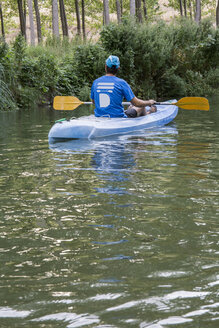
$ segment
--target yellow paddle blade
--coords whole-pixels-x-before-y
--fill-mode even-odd
[[[53,108],[57,110],[72,110],[76,109],[79,105],[84,104],[78,98],[71,96],[56,96],[54,99],[53,104]]]
[[[201,97],[186,97],[182,98],[174,104],[179,107],[183,109],[190,110],[204,110],[208,111],[209,109],[209,104],[208,99]]]

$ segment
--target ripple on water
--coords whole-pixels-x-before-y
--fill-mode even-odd
[[[20,112],[13,124],[8,112],[8,128],[3,131],[0,147],[0,183],[1,199],[0,236],[1,272],[0,326],[9,327],[77,327],[113,328],[124,327],[156,328],[173,327],[206,327],[217,328],[218,312],[218,232],[218,189],[217,171],[218,167],[217,114],[211,111],[207,120],[201,113],[180,112],[174,124],[158,129],[98,140],[78,140],[50,145],[47,140],[48,128],[51,124],[51,112],[37,121],[31,110],[27,115]]]
[[[32,311],[13,310],[15,309],[8,307],[0,307],[0,318],[25,318],[30,315]]]
[[[68,322],[68,325],[67,323],[66,328],[73,328],[85,326],[98,323],[100,322],[100,319],[95,315],[90,315],[86,313],[85,314],[81,314],[79,315],[75,313],[62,312],[60,313],[56,313],[43,316],[38,318],[32,319],[33,322],[42,322],[57,321]]]

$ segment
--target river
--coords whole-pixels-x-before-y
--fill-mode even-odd
[[[87,115],[92,109],[82,105],[73,112],[64,113],[47,108],[40,108],[35,110],[0,113],[1,128],[0,137],[0,328],[9,328],[65,328],[82,327],[117,328],[138,327],[142,328],[183,327],[189,328],[202,327],[215,328],[219,326],[219,157],[219,97],[210,99],[210,112],[180,110],[174,122],[162,128],[109,138],[86,141],[74,140],[66,143],[48,144],[48,132],[55,120],[64,117]]]

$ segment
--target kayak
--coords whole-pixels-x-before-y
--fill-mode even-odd
[[[52,127],[49,132],[48,137],[50,142],[55,142],[63,140],[74,139],[89,139],[105,137],[115,135],[128,133],[133,132],[138,130],[149,129],[159,127],[167,124],[171,122],[177,115],[178,111],[178,107],[175,105],[171,105],[169,104],[176,101],[174,100],[168,102],[168,105],[163,102],[162,105],[157,105],[157,112],[153,113],[143,116],[135,118],[120,118],[100,117],[96,117],[93,115],[85,116],[75,119],[66,120],[66,119],[57,121]]]

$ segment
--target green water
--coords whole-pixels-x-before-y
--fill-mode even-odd
[[[54,121],[62,117],[85,115],[89,113],[88,107],[81,107],[70,114],[43,108],[33,111],[21,111],[10,113],[0,113],[1,128],[0,137],[0,327],[13,328],[17,327],[48,328],[96,327],[100,328],[127,327],[153,328],[172,327],[198,328],[219,326],[219,183],[218,177],[219,159],[219,97],[210,100],[211,112],[181,110],[173,123],[157,130],[143,131],[127,135],[91,141],[74,141],[52,145],[48,144],[47,135]]]

